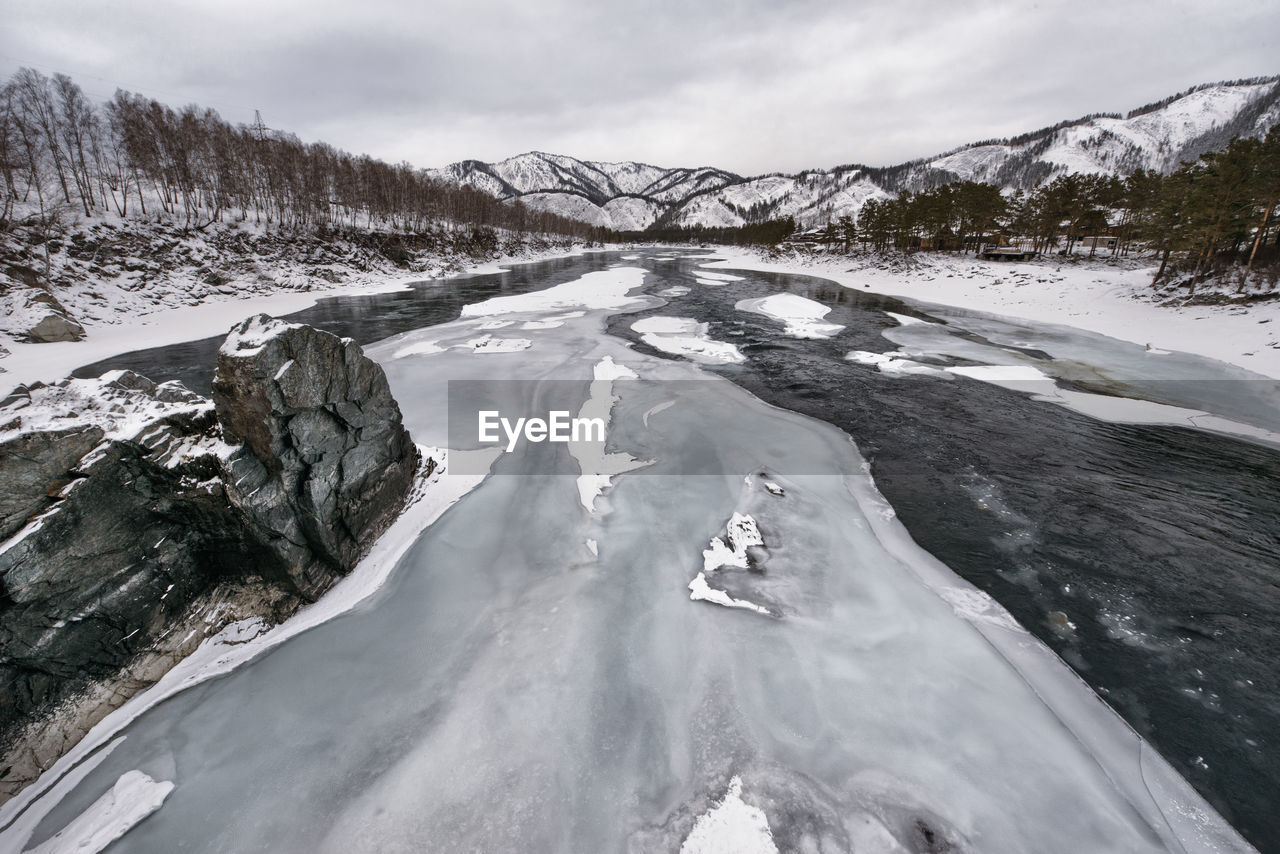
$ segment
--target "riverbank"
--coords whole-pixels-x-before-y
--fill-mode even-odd
[[[265,313],[278,316],[302,310],[326,298],[370,295],[402,290],[434,276],[431,272],[412,274],[353,270],[341,283],[320,278],[310,280],[306,289],[275,288],[244,292],[210,293],[193,306],[131,301],[97,319],[84,320],[85,337],[81,340],[26,344],[0,334],[0,389],[7,390],[26,382],[55,380],[70,374],[75,368],[137,349],[164,346],[223,333],[235,323],[255,313]],[[447,274],[450,279],[498,272],[510,265],[580,255],[590,251],[581,245],[533,248],[461,264]]]
[[[1161,302],[1149,286],[1154,268],[1137,265],[1118,266],[1104,261],[1045,259],[1019,263],[984,261],[967,256],[924,252],[911,257],[910,263],[877,256],[767,255],[751,250],[725,248],[716,252],[724,261],[709,266],[822,276],[850,288],[1007,317],[1069,326],[1160,349],[1184,351],[1230,363],[1273,378],[1280,378],[1280,299],[1246,304],[1182,305]]]

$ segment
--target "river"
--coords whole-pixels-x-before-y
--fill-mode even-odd
[[[735,271],[712,280],[698,274],[706,255],[600,253],[370,297],[327,300],[293,317],[373,345],[417,441],[449,445],[444,379],[521,380],[530,397],[587,397],[596,365],[624,365],[640,379],[615,381],[609,449],[647,462],[584,507],[570,453],[544,445],[498,459],[494,473],[419,536],[380,591],[354,609],[147,711],[40,823],[31,841],[48,838],[134,768],[176,785],[163,806],[117,842],[112,851],[676,850],[737,784],[747,813],[760,808],[780,850],[1176,851],[1178,780],[1107,712],[1074,692],[1069,675],[950,572],[990,595],[1076,672],[1238,830],[1262,850],[1280,849],[1272,793],[1280,790],[1280,597],[1280,455],[1265,435],[1280,428],[1275,384],[1223,365],[1054,327],[1021,324],[875,296],[810,277]],[[756,519],[764,542],[746,570],[712,573],[719,587],[769,614],[688,600],[704,550],[737,511]],[[459,318],[464,306],[557,288],[587,276],[633,278],[639,286],[623,308],[540,306]],[[692,317],[745,360],[706,366],[648,346],[631,327],[639,318]],[[219,337],[126,355],[78,371],[126,367],[206,391]],[[1078,410],[1095,395],[1131,394],[1220,416],[1207,430],[1099,420]],[[790,292],[829,307],[830,337],[792,337],[776,319],[734,307],[740,300]],[[1078,405],[942,369],[988,364],[1036,368]],[[895,374],[845,357],[891,349],[932,370]],[[528,340],[527,350],[487,353],[465,345],[485,336]],[[1221,435],[1222,424],[1263,436],[1255,442]]]

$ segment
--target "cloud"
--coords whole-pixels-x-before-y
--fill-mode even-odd
[[[832,4],[809,0],[709,0],[705,2],[519,2],[347,3],[229,0],[217,3],[171,2],[134,12],[112,4],[14,0],[0,44],[0,62],[69,72],[93,95],[105,98],[118,84],[174,104],[200,102],[236,121],[248,121],[259,107],[270,125],[390,160],[435,166],[467,157],[498,159],[533,148],[604,160],[637,159],[664,165],[714,165],[746,174],[857,162],[888,164],[937,152],[974,139],[1018,133],[1088,112],[1128,109],[1196,83],[1231,77],[1276,73],[1280,10],[1272,4],[1169,2],[1158,8],[1133,0],[1095,4],[1046,0],[1019,8],[1002,3],[911,0]]]

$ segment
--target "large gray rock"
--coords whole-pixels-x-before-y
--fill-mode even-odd
[[[417,450],[401,422],[401,414],[381,367],[366,357],[356,343],[313,328],[257,315],[234,327],[220,351],[213,386],[213,398],[227,442],[245,446],[228,460],[227,493],[232,503],[242,511],[257,534],[281,556],[300,594],[314,599],[338,577],[350,571],[402,509],[419,462]]]
[[[48,309],[40,312],[34,323],[28,327],[25,333],[25,340],[32,343],[50,343],[82,340],[86,334],[82,326],[55,309]]]
[[[21,387],[0,402],[0,799],[20,789],[101,716],[103,695],[117,702],[159,676],[157,661],[173,662],[188,651],[191,624],[208,633],[249,614],[276,622],[350,571],[402,509],[420,463],[382,370],[351,341],[258,315],[237,326],[222,347],[212,402],[175,383],[156,384],[130,371]]]

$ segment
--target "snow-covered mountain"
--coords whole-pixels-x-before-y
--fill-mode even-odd
[[[621,230],[637,230],[659,221],[673,225],[734,226],[791,215],[806,226],[855,213],[868,200],[957,180],[977,180],[1009,188],[1031,188],[1065,173],[1103,173],[1125,175],[1141,167],[1167,172],[1203,153],[1223,146],[1234,136],[1258,136],[1280,120],[1280,77],[1203,85],[1123,115],[1096,114],[1009,139],[982,141],[930,158],[888,167],[844,166],[789,175],[775,174],[748,178],[710,167],[667,169],[636,162],[602,163],[532,151],[494,164],[468,160],[428,172],[436,178],[473,186],[502,199],[519,199],[530,207]]]

